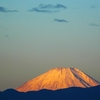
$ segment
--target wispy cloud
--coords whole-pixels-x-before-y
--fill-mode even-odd
[[[66,22],[67,23],[69,21],[62,19],[54,19],[54,21],[59,22]]]
[[[93,9],[97,7],[95,5],[91,5],[91,9],[92,7]]]
[[[32,12],[35,11],[35,12],[39,12],[48,13],[59,12],[56,10],[52,11],[54,10],[49,10],[45,9],[47,10],[43,9],[34,8],[28,11]]]
[[[5,37],[9,37],[9,35],[5,35]]]
[[[33,12],[33,11],[38,12],[42,12],[46,13],[59,12],[61,8],[62,9],[66,9],[67,7],[61,4],[53,5],[49,4],[45,5],[46,4],[41,4],[37,7],[35,7],[28,11]]]
[[[0,7],[0,12],[6,12],[4,13],[11,12],[18,12],[18,10],[7,10],[6,8],[2,7]]]
[[[93,23],[89,23],[90,26],[95,26],[100,27],[100,24]]]

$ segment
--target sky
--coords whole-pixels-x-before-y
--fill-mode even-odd
[[[27,81],[55,67],[74,67],[78,68],[84,72],[100,82],[100,26],[100,0],[0,0],[0,90],[4,90],[8,88],[14,88],[18,87]]]

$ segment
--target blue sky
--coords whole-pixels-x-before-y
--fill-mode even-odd
[[[33,78],[50,69],[54,67],[60,67],[58,66],[67,67],[76,67],[78,68],[99,81],[100,81],[99,75],[100,67],[100,44],[99,46],[100,40],[100,0],[49,0],[51,1],[43,0],[8,0],[0,0],[0,40],[0,77],[2,88],[1,86],[0,90],[3,90],[10,87],[15,88],[19,86],[28,80]]]

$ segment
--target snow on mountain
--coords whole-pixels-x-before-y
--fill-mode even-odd
[[[37,91],[43,89],[55,90],[67,88],[72,87],[83,87],[83,88],[96,86],[99,85],[100,85],[100,83],[96,81],[96,80],[91,77],[87,75],[83,72],[76,68],[64,68],[58,67],[60,68],[54,68],[39,76],[30,80],[21,86],[15,89],[20,92],[34,91]]]

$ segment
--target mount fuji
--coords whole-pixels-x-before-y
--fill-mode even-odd
[[[68,88],[73,87],[80,87],[84,88],[97,86],[100,85],[100,83],[88,75],[83,72],[77,68],[69,68],[57,67],[59,68],[54,68],[38,76],[37,77],[32,79],[28,81],[19,87],[15,89],[20,92],[36,91],[38,91],[43,89],[52,90],[56,90]]]

